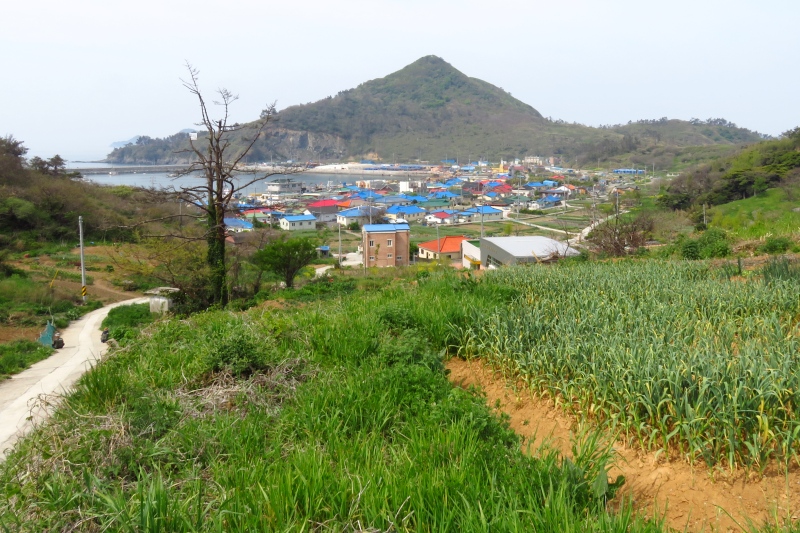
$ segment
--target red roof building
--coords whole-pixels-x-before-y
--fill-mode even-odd
[[[461,242],[468,238],[464,236],[445,236],[443,238],[418,244],[420,259],[438,259],[440,258],[458,260],[461,256]]]

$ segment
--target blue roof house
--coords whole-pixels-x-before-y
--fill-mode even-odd
[[[313,215],[291,215],[283,217],[280,221],[280,228],[287,231],[314,230],[316,227],[317,218]]]
[[[503,217],[503,211],[491,206],[476,206],[460,212],[458,215],[459,218],[469,222],[473,222],[482,220],[485,221],[501,220]]]
[[[252,223],[242,219],[236,218],[224,218],[223,221],[226,227],[231,230],[235,232],[252,231],[254,227]]]

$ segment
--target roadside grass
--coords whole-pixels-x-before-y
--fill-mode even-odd
[[[33,364],[48,357],[53,353],[53,349],[33,341],[22,340],[9,343],[0,344],[0,381],[5,379],[28,368]]]
[[[155,321],[157,315],[151,313],[149,303],[143,303],[141,304],[121,305],[110,310],[108,314],[101,323],[101,328],[109,327],[109,337],[121,341],[135,339],[142,327]]]
[[[101,304],[96,301],[89,301],[87,305],[81,305],[80,299],[76,296],[67,294],[56,288],[50,288],[45,284],[26,275],[15,274],[9,277],[0,279],[0,322],[14,326],[44,326],[52,316],[57,327],[64,327],[72,320],[78,319],[84,314],[98,308]]]
[[[604,506],[617,487],[606,480],[611,451],[595,447],[591,438],[575,446],[590,450],[569,461],[547,451],[526,456],[506,419],[493,415],[480,394],[452,387],[443,370],[442,355],[460,341],[457,328],[517,296],[516,292],[468,275],[435,272],[420,276],[408,268],[399,280],[377,279],[381,290],[371,289],[286,307],[255,307],[243,313],[211,311],[154,324],[83,377],[50,421],[19,443],[0,469],[0,527],[16,531],[68,530],[173,531],[389,531],[663,531],[663,524],[634,515],[629,505],[610,513]]]

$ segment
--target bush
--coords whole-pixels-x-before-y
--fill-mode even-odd
[[[696,260],[700,259],[700,249],[699,245],[697,241],[692,239],[686,239],[681,246],[681,258],[691,260]]]
[[[680,243],[680,249],[682,258],[691,260],[715,258],[720,258],[730,256],[731,250],[725,232],[715,228],[704,231],[697,239],[687,239]]]
[[[785,253],[792,247],[793,243],[788,237],[768,237],[764,243],[757,248],[758,252],[769,254],[771,255]]]
[[[207,362],[210,370],[214,372],[226,371],[235,376],[246,376],[266,367],[258,344],[253,340],[243,335],[223,338],[214,343],[207,357]]]

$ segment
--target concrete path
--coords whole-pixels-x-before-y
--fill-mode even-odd
[[[77,379],[105,354],[108,346],[100,342],[100,324],[111,309],[117,306],[148,302],[149,298],[138,298],[115,303],[88,313],[79,320],[73,322],[61,333],[65,343],[64,348],[58,350],[50,357],[33,365],[28,369],[0,383],[0,460],[2,460],[18,439],[23,436],[48,415],[53,402],[68,392]]]

